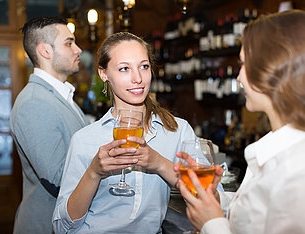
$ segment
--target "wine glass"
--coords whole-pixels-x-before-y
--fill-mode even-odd
[[[186,160],[179,158],[179,172],[180,178],[193,195],[196,196],[198,195],[196,190],[191,180],[188,175],[188,170],[192,169],[196,174],[201,184],[205,189],[213,182],[215,173],[215,157],[213,148],[213,144],[210,140],[199,138],[195,138],[197,139],[191,140],[182,141],[181,152],[186,153],[191,157]],[[201,232],[193,229],[182,232],[185,234],[198,234]]]
[[[180,177],[186,186],[194,196],[197,196],[197,192],[191,180],[188,175],[188,170],[191,169],[195,172],[201,184],[205,189],[213,182],[215,173],[215,157],[213,148],[213,144],[210,140],[199,138],[195,138],[197,139],[191,140],[182,141],[181,152],[187,153],[190,157],[187,161],[179,157],[179,171]]]
[[[132,110],[123,109],[119,109],[116,117],[113,132],[113,136],[114,140],[126,139],[130,136],[142,137],[144,129],[143,126],[143,112]],[[109,191],[112,195],[121,196],[133,196],[135,193],[132,187],[128,185],[125,181],[125,167],[121,172],[121,177],[119,182],[115,184],[110,184],[111,187]],[[119,147],[126,148],[131,147],[138,148],[140,144],[133,142],[128,141]]]

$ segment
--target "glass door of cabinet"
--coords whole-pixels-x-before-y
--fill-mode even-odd
[[[8,175],[12,174],[15,166],[14,161],[15,156],[14,154],[13,143],[9,124],[10,114],[12,107],[14,101],[16,97],[27,82],[27,78],[25,60],[26,62],[25,53],[22,46],[22,41],[20,36],[12,36],[3,35],[0,39],[0,107],[0,175]]]
[[[27,0],[0,0],[0,32],[10,32],[17,33],[20,28],[26,19],[26,12],[25,1]]]
[[[0,3],[0,25],[8,25],[9,23],[9,0],[1,0]]]
[[[22,36],[20,29],[26,20],[25,11],[25,0],[0,0],[0,229],[0,233],[12,233],[15,214],[21,199],[22,189],[22,183],[21,164],[14,144],[12,138],[11,131],[9,125],[10,112],[15,99],[18,94],[27,82],[27,78],[25,62],[25,55],[22,44]]]
[[[12,106],[16,97],[27,82],[27,78],[25,62],[25,56],[22,45],[22,39],[20,35],[5,33],[0,29],[0,225],[1,229],[0,233],[12,233],[14,218],[18,205],[21,199],[22,185],[21,163],[17,153],[16,148],[13,142],[9,121]]]
[[[13,144],[9,123],[11,109],[14,101],[16,97],[21,90],[27,82],[27,78],[25,62],[25,53],[22,46],[22,40],[20,36],[12,37],[8,37],[7,35],[3,35],[0,38],[0,107],[0,175],[9,175],[13,173],[13,167],[15,166],[13,163],[15,157],[14,153]]]
[[[11,74],[10,69],[10,60],[11,62],[10,53],[10,48],[5,46],[0,46],[0,101],[1,99],[0,106],[0,175],[7,175],[12,174],[13,162],[12,154],[13,144],[12,137],[10,134],[9,119],[12,106]]]

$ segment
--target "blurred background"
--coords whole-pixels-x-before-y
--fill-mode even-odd
[[[263,113],[249,113],[244,107],[243,89],[236,80],[239,70],[238,58],[240,47],[240,35],[246,23],[262,14],[293,9],[305,9],[305,0],[282,1],[278,0],[0,0],[0,234],[11,234],[16,210],[21,198],[22,186],[21,166],[10,134],[9,121],[10,111],[17,95],[26,84],[29,75],[33,68],[23,49],[20,29],[27,20],[39,16],[66,16],[76,37],[77,43],[83,50],[81,57],[81,71],[68,79],[76,88],[75,99],[86,114],[93,120],[100,118],[112,104],[108,96],[102,94],[103,84],[97,76],[95,62],[97,48],[106,37],[117,31],[128,31],[136,34],[151,44],[156,59],[155,76],[152,82],[151,89],[157,99],[175,115],[184,118],[189,121],[198,136],[210,139],[219,146],[219,150],[224,156],[219,162],[225,161],[229,167],[239,169],[239,182],[243,178],[245,166],[243,155],[244,148],[250,143],[260,138],[270,129],[268,120]]]

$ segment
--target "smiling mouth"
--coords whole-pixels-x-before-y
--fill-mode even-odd
[[[128,91],[134,94],[139,94],[143,93],[144,89],[145,88],[136,88],[132,89],[128,89]]]

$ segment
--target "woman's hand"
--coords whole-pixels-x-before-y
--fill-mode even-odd
[[[129,139],[127,140],[134,142],[139,143],[139,146],[133,154],[133,157],[137,159],[138,159],[137,165],[141,166],[147,170],[156,171],[160,163],[160,159],[163,158],[159,153],[151,148],[146,142],[143,138],[135,137],[136,136],[131,136],[127,138]]]
[[[126,143],[125,139],[121,140],[116,140],[109,143],[105,145],[99,147],[99,149],[97,153],[93,159],[88,169],[93,171],[94,173],[102,178],[105,178],[109,176],[111,171],[120,170],[129,166],[137,163],[138,159],[134,157],[134,155],[137,149],[135,148],[119,148],[119,146]]]
[[[77,186],[70,196],[68,202],[67,208],[70,216],[72,220],[78,219],[84,216],[88,210],[91,204],[93,198],[97,190],[100,183],[100,180],[109,176],[116,171],[119,173],[120,170],[129,166],[137,163],[138,159],[133,156],[136,150],[135,148],[119,148],[119,146],[126,143],[126,139],[122,140],[116,140],[109,143],[99,147],[97,154],[93,158],[89,166],[79,182]]]
[[[146,169],[152,171],[157,171],[162,162],[163,157],[156,151],[146,144],[146,141],[142,138],[131,136],[127,140],[140,144],[138,148],[129,147],[127,148],[120,148],[119,146],[126,143],[126,139],[116,140],[108,144],[101,146],[92,161],[88,169],[92,171],[101,178],[105,178],[110,176],[110,172],[119,171],[124,168],[128,167],[135,164],[141,166]]]
[[[213,190],[214,184],[209,185],[206,190],[202,187],[194,171],[189,170],[189,175],[196,189],[197,193],[197,197],[194,196],[187,188],[184,184],[182,180],[178,180],[178,187],[186,203],[187,208],[186,209],[187,216],[191,222],[197,230],[201,230],[202,226],[211,219],[220,217],[224,217],[222,210],[219,203],[216,199]]]
[[[213,187],[213,193],[216,199],[217,199],[219,203],[220,201],[219,195],[217,189],[218,184],[220,181],[223,173],[223,169],[218,165],[215,165],[215,173],[213,183],[212,189]],[[183,159],[190,165],[197,163],[195,161],[195,160],[186,153],[182,152],[178,152],[177,155],[178,158],[182,158]],[[179,162],[174,164],[174,171],[178,173],[179,173]]]
[[[177,180],[177,173],[176,173],[172,170],[173,166],[173,162],[169,160],[161,155],[156,151],[149,146],[143,138],[133,137],[135,136],[131,136],[127,138],[130,141],[136,142],[140,144],[138,148],[136,150],[133,155],[134,158],[138,160],[137,165],[141,166],[147,170],[151,173],[156,173],[173,186],[176,184]]]

